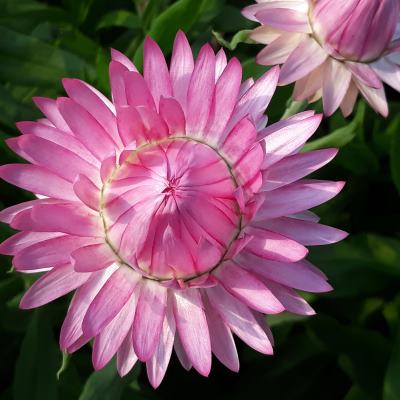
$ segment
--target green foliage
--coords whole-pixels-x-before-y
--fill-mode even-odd
[[[355,113],[345,120],[339,113],[324,121],[306,150],[334,147],[340,148],[339,156],[314,178],[346,180],[347,186],[339,197],[316,210],[322,217],[321,222],[349,231],[351,237],[337,245],[313,248],[309,259],[327,274],[335,290],[328,294],[305,295],[318,314],[313,317],[299,317],[286,313],[268,318],[275,337],[275,356],[263,356],[237,342],[241,360],[241,372],[237,375],[226,370],[215,359],[211,376],[206,380],[193,371],[185,372],[174,356],[163,384],[156,392],[148,384],[144,368],[139,365],[124,379],[118,378],[114,363],[95,373],[91,365],[90,344],[68,358],[59,351],[56,340],[68,302],[67,297],[36,311],[22,311],[17,308],[22,294],[35,278],[31,275],[22,275],[11,271],[10,257],[2,257],[0,276],[0,377],[0,399],[83,400],[169,399],[214,397],[231,400],[262,397],[283,400],[323,399],[332,400],[400,400],[400,212],[399,204],[400,182],[400,103],[395,92],[388,91],[391,114],[386,120],[378,116],[360,99]],[[255,64],[255,56],[262,46],[250,44],[246,33],[256,25],[241,17],[240,9],[249,2],[233,0],[52,0],[0,0],[0,127],[2,163],[18,161],[17,157],[5,146],[3,139],[16,135],[15,121],[41,118],[30,99],[36,95],[54,97],[64,95],[60,81],[66,76],[84,79],[109,95],[108,73],[109,49],[113,47],[126,53],[141,67],[143,42],[146,35],[154,37],[169,58],[177,29],[185,31],[196,52],[207,40],[217,49],[223,45],[229,57],[236,56],[242,61],[244,78],[261,76],[268,68]],[[289,101],[293,87],[278,87],[267,113],[271,123],[305,109],[321,110],[321,103],[309,105]],[[1,207],[9,206],[31,198],[29,194],[0,181]],[[11,235],[13,231],[2,224],[0,228],[1,241]]]

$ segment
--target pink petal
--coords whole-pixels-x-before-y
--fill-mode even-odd
[[[114,154],[104,160],[103,161],[100,168],[100,174],[102,183],[105,183],[107,180],[111,175],[113,173],[116,166],[116,154]]]
[[[64,265],[53,269],[42,276],[30,287],[23,297],[20,303],[20,308],[25,309],[32,309],[48,303],[66,294],[84,284],[90,276],[90,274],[82,274],[76,273],[71,265]]]
[[[279,300],[288,312],[300,315],[315,315],[315,312],[311,306],[300,296],[292,289],[281,285],[275,282],[265,280],[266,285]]]
[[[189,360],[193,366],[201,375],[208,376],[211,368],[211,346],[209,333],[205,314],[199,291],[196,289],[188,289],[174,292],[174,314],[178,333],[184,349]]]
[[[185,35],[182,31],[178,31],[174,43],[171,60],[170,71],[174,97],[178,100],[184,110],[186,110],[187,94],[189,85],[194,67],[194,62],[191,48]]]
[[[82,335],[82,322],[89,306],[101,288],[107,281],[111,275],[118,267],[115,265],[105,270],[91,274],[89,279],[80,287],[79,287],[74,295],[61,329],[60,336],[60,346],[63,351],[70,348]]]
[[[122,106],[117,108],[117,116],[118,130],[122,140],[125,146],[135,143],[139,144],[145,141],[145,128],[141,117],[136,107],[134,106]]]
[[[323,149],[310,152],[296,154],[282,159],[268,168],[263,173],[263,185],[261,190],[266,191],[270,191],[289,184],[310,174],[330,162],[337,155],[337,149]]]
[[[355,82],[362,95],[374,110],[382,115],[382,116],[387,117],[389,113],[388,106],[385,93],[384,88],[377,89],[371,88],[365,85],[360,82]]]
[[[135,314],[136,300],[135,294],[132,294],[120,311],[110,323],[102,330],[98,336],[96,336],[93,344],[92,361],[95,369],[98,370],[104,367],[108,363],[118,350],[131,329],[133,320]]]
[[[158,105],[161,96],[168,97],[172,97],[172,87],[169,73],[167,65],[163,54],[157,43],[149,37],[146,37],[144,44],[144,78],[148,86],[157,105]]]
[[[23,202],[7,208],[3,209],[0,213],[0,221],[8,224],[12,223],[13,219],[21,212],[30,211],[34,205],[45,204],[64,204],[65,201],[54,199],[45,198],[43,199],[39,199]],[[51,233],[50,235],[60,236],[60,234]],[[20,165],[22,164],[17,164]]]
[[[165,316],[158,345],[153,357],[146,363],[147,374],[153,388],[157,388],[163,380],[169,363],[172,352],[174,341],[176,327],[171,304],[168,308],[167,312]]]
[[[284,33],[259,52],[256,58],[258,64],[265,65],[275,65],[284,63],[299,44],[302,39],[304,38],[304,34],[294,33]]]
[[[84,175],[79,174],[74,183],[73,189],[78,198],[85,204],[90,208],[95,211],[99,211],[100,205],[101,195],[100,190],[89,178]]]
[[[192,368],[192,364],[188,358],[178,334],[175,335],[174,345],[174,349],[177,356],[183,368],[188,371]]]
[[[97,243],[78,248],[72,252],[71,257],[74,268],[77,272],[91,272],[106,268],[112,264],[117,261],[117,256],[111,249],[109,245],[105,243]]]
[[[0,253],[7,255],[15,255],[25,249],[38,243],[47,241],[48,239],[52,239],[58,237],[65,236],[59,233],[37,232],[18,232],[0,244]]]
[[[232,58],[217,81],[215,88],[214,96],[212,102],[212,107],[206,129],[205,137],[214,142],[221,140],[220,136],[222,133],[231,116],[238,99],[242,76],[242,70],[240,62],[236,58]]]
[[[326,202],[333,198],[341,191],[344,186],[344,182],[336,182],[312,180],[302,180],[267,193],[263,204],[258,212],[257,218],[261,218],[266,219],[279,217],[303,211]],[[290,199],[292,200],[289,202],[285,200]]]
[[[318,67],[308,74],[302,78],[296,81],[293,93],[293,100],[299,101],[310,100],[322,88],[324,76],[325,64],[330,61],[327,60]]]
[[[51,99],[42,97],[33,97],[33,100],[36,105],[54,126],[59,129],[66,132],[71,132],[69,127],[60,113],[57,106],[56,100]]]
[[[225,365],[228,368],[235,372],[239,372],[239,359],[232,333],[229,328],[224,322],[210,303],[208,297],[204,296],[204,302],[206,306],[206,314],[210,335],[212,351],[221,363]]]
[[[382,83],[379,77],[375,71],[368,64],[346,61],[346,67],[349,68],[353,75],[359,80],[363,83],[371,87],[378,89],[382,87]]]
[[[79,236],[102,236],[102,228],[100,218],[91,215],[75,205],[71,204],[41,204],[33,207],[32,212],[32,221],[16,219],[12,222],[16,229],[25,230],[34,230],[40,232],[61,232]]]
[[[248,227],[245,231],[253,237],[246,247],[246,250],[266,259],[284,262],[295,262],[301,260],[307,255],[308,251],[306,248],[297,242],[279,234],[263,229],[252,227]]]
[[[137,73],[137,70],[135,66],[131,60],[118,50],[112,48],[111,50],[111,54],[112,60],[117,62],[123,65],[127,70],[132,71],[136,71]]]
[[[263,10],[259,11],[255,14],[258,21],[260,21],[263,25],[267,25],[277,29],[281,29],[286,31],[297,32],[312,33],[312,31],[308,21],[308,17],[306,13],[298,11],[288,8],[270,8],[265,7]]]
[[[38,166],[26,164],[8,164],[0,167],[0,177],[9,183],[34,193],[39,194],[57,199],[76,200],[76,197],[69,182],[46,169]]]
[[[239,121],[245,117],[251,116],[252,120],[256,121],[263,115],[265,110],[270,102],[275,91],[279,76],[279,67],[272,68],[256,81],[252,87],[243,94],[237,104],[230,120],[225,130],[227,134]]]
[[[153,97],[145,80],[139,73],[135,72],[124,72],[124,78],[127,101],[128,105],[135,106],[143,106],[147,107],[151,109],[156,109]]]
[[[289,84],[305,76],[314,70],[324,62],[328,56],[327,52],[313,39],[307,38],[301,42],[295,50],[291,54],[283,66],[281,72],[279,82],[284,85]]]
[[[330,291],[332,288],[320,274],[315,272],[315,270],[309,266],[307,261],[302,261],[295,263],[284,263],[266,260],[256,256],[256,255],[245,252],[236,257],[239,264],[261,277],[272,280],[283,285],[304,291],[317,293]]]
[[[189,134],[197,135],[202,134],[209,118],[215,86],[215,56],[214,52],[210,46],[206,43],[201,49],[197,59],[189,85],[187,97],[186,129]]]
[[[115,115],[115,107],[105,96],[87,83],[77,79],[64,78],[63,81],[63,85],[69,97],[88,111],[99,123],[118,146],[121,147],[122,145],[117,129]]]
[[[256,140],[256,129],[254,125],[251,121],[246,118],[244,118],[236,125],[228,135],[223,144],[221,150],[227,157],[233,163],[239,161],[245,153],[247,153]]]
[[[216,60],[215,77],[215,81],[217,82],[219,78],[225,69],[227,65],[227,58],[225,52],[223,48],[222,48],[217,52],[216,56]]]
[[[253,193],[258,192],[261,186],[262,182],[262,176],[260,170],[264,157],[264,153],[262,148],[260,144],[255,144],[234,166],[235,172],[239,178],[241,184]]]
[[[274,219],[270,219],[260,222],[259,225],[274,232],[276,232],[307,246],[332,244],[342,240],[349,235],[345,232],[328,226],[307,221],[303,221],[285,217]]]
[[[111,90],[113,102],[116,106],[123,106],[128,104],[127,101],[126,90],[125,85],[124,74],[130,70],[125,66],[121,63],[116,61],[111,61],[109,68],[110,82],[111,86]]]
[[[144,131],[147,141],[161,140],[166,138],[169,132],[167,124],[163,120],[156,111],[150,108],[140,106],[136,108],[140,115],[144,127]]]
[[[281,312],[284,310],[283,306],[261,281],[240,267],[232,263],[228,263],[223,266],[218,267],[215,271],[214,274],[220,282],[224,288],[239,300],[251,308],[267,314],[276,314]]]
[[[400,67],[392,62],[387,58],[382,58],[373,64],[373,68],[381,79],[387,84],[394,88],[395,90],[400,91]]]
[[[71,134],[68,134],[52,126],[44,125],[37,122],[23,121],[16,123],[17,127],[23,134],[27,135],[31,134],[52,142],[74,153],[84,160],[96,166],[98,165],[98,161],[78,139]]]
[[[33,164],[38,165],[45,168],[64,179],[73,182],[77,176],[81,173],[91,176],[96,176],[97,172],[95,167],[72,152],[48,140],[39,137],[35,135],[23,135],[16,138],[8,139],[6,144],[18,154]]]
[[[133,349],[132,340],[132,335],[128,334],[125,338],[117,353],[117,367],[119,375],[122,377],[129,373],[129,372],[133,367],[136,363],[138,359]]]
[[[172,98],[167,98],[161,97],[159,107],[160,116],[162,117],[168,126],[170,135],[181,136],[185,135],[185,127],[186,123],[184,114],[182,109],[178,101]]]
[[[68,99],[59,99],[58,104],[59,110],[76,137],[87,147],[95,157],[101,160],[112,153],[116,146],[114,142],[96,119],[80,105],[72,100]]]
[[[55,267],[69,263],[70,259],[70,253],[80,247],[91,243],[94,239],[75,237],[67,235],[48,239],[25,248],[17,253],[13,260],[13,266],[19,271],[33,270],[50,267]]]
[[[323,85],[323,105],[325,114],[328,116],[332,115],[340,105],[349,87],[352,75],[350,71],[341,62],[331,59],[325,66]]]
[[[91,337],[98,335],[116,316],[131,297],[136,285],[142,277],[137,274],[130,268],[125,266],[120,266],[111,276],[100,290],[90,305],[83,320],[82,329],[86,336]]]
[[[344,117],[348,117],[352,112],[354,108],[357,98],[358,94],[358,90],[356,86],[353,82],[351,82],[348,91],[345,96],[340,107]]]
[[[273,352],[271,344],[267,336],[255,319],[253,313],[244,304],[237,300],[220,286],[216,286],[216,287],[208,289],[206,293],[211,303],[225,323],[232,331],[251,347],[264,354],[272,354]]]
[[[167,295],[167,289],[157,283],[150,280],[143,281],[135,315],[132,334],[133,342],[133,346],[136,354],[141,361],[148,361],[156,351],[162,329],[166,311]]]

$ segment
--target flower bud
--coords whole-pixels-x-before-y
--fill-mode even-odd
[[[388,48],[395,32],[400,4],[399,0],[317,0],[311,5],[310,18],[314,34],[322,46],[335,58],[360,62],[370,62],[380,58]]]

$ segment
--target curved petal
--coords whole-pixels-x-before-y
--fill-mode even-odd
[[[174,314],[178,333],[188,359],[193,366],[201,375],[208,376],[211,368],[211,345],[207,322],[202,303],[199,291],[196,289],[187,289],[174,292]]]

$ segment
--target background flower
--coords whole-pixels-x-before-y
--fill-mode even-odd
[[[384,116],[388,116],[388,108],[382,81],[400,91],[400,60],[398,56],[399,35],[398,26],[400,3],[396,0],[352,0],[348,1],[326,0],[305,0],[284,2],[272,0],[266,0],[245,8],[242,13],[248,18],[261,23],[261,27],[255,29],[250,35],[255,41],[268,45],[257,55],[257,60],[260,64],[269,65],[283,64],[280,83],[284,85],[296,82],[293,95],[295,100],[307,100],[311,102],[318,100],[322,97],[325,115],[330,116],[340,107],[345,116],[351,115],[359,92],[375,110]]]
[[[327,275],[334,291],[316,294],[301,292],[301,296],[318,313],[311,317],[284,312],[266,317],[274,337],[274,356],[266,356],[253,350],[240,339],[234,339],[241,365],[238,373],[230,371],[214,357],[210,377],[204,378],[193,368],[185,372],[173,350],[165,378],[156,391],[150,386],[144,363],[138,362],[124,378],[119,377],[114,359],[98,372],[93,370],[91,344],[86,345],[68,357],[59,351],[58,336],[73,293],[33,310],[19,310],[20,299],[40,274],[23,274],[11,269],[11,256],[1,256],[0,283],[0,353],[3,361],[0,365],[0,397],[22,400],[31,399],[170,399],[218,397],[232,399],[260,396],[264,391],[271,399],[311,399],[323,397],[334,400],[358,396],[363,399],[398,398],[398,314],[398,262],[400,212],[398,208],[400,129],[398,94],[389,87],[385,87],[392,114],[385,120],[366,108],[363,99],[358,102],[354,115],[345,120],[340,113],[324,119],[304,150],[311,151],[340,147],[340,152],[328,165],[311,175],[312,179],[346,180],[348,184],[340,195],[314,210],[321,218],[321,222],[352,233],[346,240],[327,246],[310,246],[307,258]],[[111,47],[123,51],[142,72],[143,43],[145,35],[153,37],[161,47],[169,65],[175,35],[179,28],[186,32],[196,58],[200,47],[210,41],[216,53],[220,42],[229,47],[228,58],[239,57],[243,68],[243,80],[260,78],[268,68],[255,64],[257,46],[240,43],[247,35],[235,32],[256,28],[257,24],[241,16],[241,9],[251,3],[243,0],[169,0],[155,1],[53,0],[49,2],[30,0],[16,1],[0,0],[1,18],[0,27],[0,138],[7,139],[20,136],[14,121],[42,120],[43,116],[32,101],[32,96],[55,98],[66,95],[60,77],[80,78],[111,98],[108,71]],[[270,125],[295,113],[296,103],[285,109],[292,90],[290,86],[278,86],[267,111]],[[1,209],[36,198],[32,194],[0,180]],[[21,163],[22,159],[2,142],[0,148],[2,163]],[[1,242],[17,232],[2,222],[0,226]],[[322,112],[321,101],[308,106],[318,113]]]

